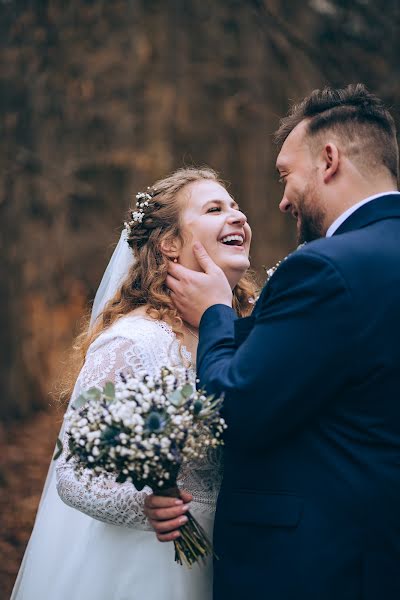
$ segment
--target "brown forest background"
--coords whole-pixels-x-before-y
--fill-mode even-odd
[[[62,413],[50,392],[62,374],[66,353],[77,330],[79,318],[92,299],[133,195],[156,179],[184,164],[207,164],[219,170],[246,211],[254,232],[252,262],[261,277],[263,265],[271,265],[294,247],[294,227],[277,210],[281,192],[276,181],[272,133],[292,100],[297,100],[316,87],[362,81],[386,100],[397,120],[400,101],[399,30],[400,5],[397,0],[245,0],[114,0],[24,1],[0,0],[0,332],[0,493],[1,524],[0,535],[0,598],[8,598],[31,527]]]

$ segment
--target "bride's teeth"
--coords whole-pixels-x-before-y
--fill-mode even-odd
[[[232,241],[238,241],[242,243],[244,242],[244,240],[242,236],[238,235],[229,235],[221,239],[222,244],[223,243],[226,243]]]

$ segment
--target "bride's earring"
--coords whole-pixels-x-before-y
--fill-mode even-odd
[[[176,256],[173,260],[174,263],[178,263],[178,259]]]

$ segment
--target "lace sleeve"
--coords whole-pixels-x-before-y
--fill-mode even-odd
[[[63,443],[65,449],[57,462],[56,468],[57,488],[60,498],[68,505],[96,519],[106,523],[135,528],[150,530],[151,528],[143,511],[145,497],[152,491],[147,486],[140,492],[129,482],[119,484],[102,477],[97,477],[90,480],[87,475],[77,478],[73,468],[73,459],[67,462],[67,435],[64,434]],[[111,339],[89,351],[84,365],[78,378],[74,396],[76,397],[83,391],[93,387],[101,387],[107,381],[115,381],[118,373],[123,369],[131,368],[135,370],[144,368],[140,355],[135,348],[135,344],[132,340],[121,337]]]

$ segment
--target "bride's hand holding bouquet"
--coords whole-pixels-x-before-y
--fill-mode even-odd
[[[148,485],[157,496],[168,496],[177,500],[181,497],[177,484],[178,471],[185,462],[202,458],[209,449],[223,444],[222,435],[226,425],[220,414],[222,399],[216,399],[195,388],[190,382],[186,371],[182,369],[173,370],[164,367],[158,376],[153,377],[148,374],[121,374],[118,384],[107,383],[102,390],[93,388],[82,394],[75,402],[68,414],[68,460],[72,460],[78,477],[89,469],[92,477],[105,477],[120,483],[131,481],[138,491]],[[187,520],[178,537],[174,539],[176,563],[190,565],[212,553],[212,546],[204,531],[194,517],[187,511]],[[182,495],[184,500],[189,496]]]

